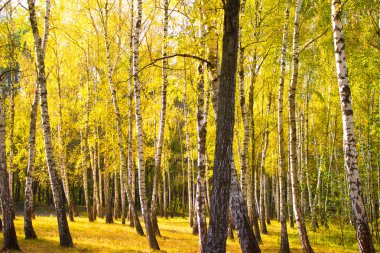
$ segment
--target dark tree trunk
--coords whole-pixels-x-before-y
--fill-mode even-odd
[[[112,194],[110,191],[110,174],[108,170],[107,165],[105,170],[104,177],[104,186],[105,204],[106,218],[105,222],[109,224],[113,223],[112,206]]]
[[[247,207],[245,200],[244,200],[242,191],[238,182],[237,174],[236,169],[234,164],[232,162],[231,171],[231,181],[230,198],[230,202],[233,220],[235,225],[238,232],[238,236],[242,252],[246,253],[250,252],[257,253],[261,252],[257,241],[253,232],[252,226],[250,224]]]
[[[3,98],[1,94],[0,101],[0,195],[3,217],[4,221],[3,222],[3,246],[2,250],[6,251],[9,250],[20,250],[18,243],[12,215],[12,208],[10,204],[10,199],[9,176],[6,166],[6,149],[5,142],[6,138],[5,133],[5,114],[3,104]],[[1,93],[3,93],[2,89]]]
[[[232,152],[234,120],[237,60],[238,46],[239,16],[240,4],[240,0],[227,0],[225,5],[224,22],[223,50],[219,89],[219,95],[216,134],[216,144],[213,181],[213,187],[211,200],[210,221],[206,252],[226,252],[226,242],[228,222],[229,195],[230,191]]]

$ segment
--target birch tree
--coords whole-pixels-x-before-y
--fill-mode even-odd
[[[142,212],[144,222],[150,248],[154,250],[158,250],[160,249],[156,238],[151,218],[151,215],[148,208],[148,201],[146,197],[145,165],[143,142],[142,116],[141,113],[141,99],[140,95],[141,85],[139,77],[139,49],[140,35],[142,27],[142,0],[137,0],[137,12],[136,21],[134,29],[133,54],[134,57],[133,64],[134,90],[135,104],[136,130],[137,134],[137,142],[138,164],[138,182],[140,197],[140,201]]]
[[[33,207],[33,191],[32,187],[33,179],[34,167],[36,152],[35,141],[36,143],[36,125],[37,113],[39,101],[39,85],[36,81],[34,98],[33,103],[31,109],[30,115],[28,147],[28,163],[27,167],[25,188],[24,213],[24,233],[26,239],[36,239],[37,237],[33,227],[32,221]]]
[[[295,115],[296,111],[296,89],[298,80],[299,62],[299,37],[300,17],[302,4],[302,0],[297,0],[295,8],[294,28],[293,35],[293,45],[292,68],[292,78],[290,83],[289,92],[289,139],[290,155],[289,153],[290,161],[290,174],[292,194],[293,206],[295,218],[302,249],[304,253],[310,253],[314,252],[311,246],[309,241],[303,216],[300,205],[299,186],[297,175],[297,152],[296,147],[297,141],[296,134],[297,136],[296,125],[296,119]]]
[[[279,85],[278,92],[278,136],[279,158],[278,164],[279,166],[279,173],[280,181],[279,179],[280,197],[280,212],[281,234],[281,241],[280,252],[285,253],[290,253],[289,243],[286,222],[286,178],[285,159],[284,140],[283,117],[283,99],[284,85],[286,65],[286,57],[288,38],[288,33],[289,11],[291,3],[292,1],[288,0],[286,5],[285,14],[285,18],[283,30],[283,36],[282,43],[280,64],[281,72]]]
[[[49,116],[47,98],[46,78],[45,69],[45,52],[47,43],[49,27],[50,7],[50,0],[46,0],[46,6],[43,38],[40,37],[36,14],[35,3],[33,0],[28,0],[28,6],[30,23],[33,32],[35,53],[37,69],[37,82],[39,82],[41,105],[41,111],[45,151],[49,175],[57,217],[60,241],[60,245],[64,247],[72,247],[73,244],[67,221],[66,212],[63,201],[61,189],[60,188],[54,155],[51,137],[50,117]]]
[[[342,5],[340,0],[333,0],[331,4],[333,36],[335,53],[336,67],[336,72],[338,79],[338,83],[340,98],[340,102],[342,114],[343,132],[343,143],[345,166],[348,175],[349,185],[349,194],[351,199],[352,211],[358,243],[359,252],[364,253],[374,253],[375,251],[373,244],[363,200],[358,163],[357,159],[358,155],[355,138],[353,112],[351,100],[351,92],[348,77],[348,69],[346,64],[345,47],[345,42],[343,37],[342,10]]]
[[[154,167],[153,186],[152,201],[151,205],[152,215],[152,220],[154,228],[156,235],[161,236],[159,228],[157,222],[157,198],[158,182],[157,182],[160,169],[161,169],[161,157],[164,139],[165,122],[166,114],[166,101],[168,81],[168,60],[167,58],[168,36],[169,6],[169,0],[164,0],[164,9],[163,32],[162,59],[163,58],[162,62],[162,76],[161,99],[161,108],[159,126],[159,130],[154,160],[155,162]]]
[[[3,225],[2,229],[3,235],[3,246],[2,251],[13,250],[20,250],[18,243],[14,224],[12,215],[12,211],[10,203],[9,175],[7,170],[6,155],[6,149],[5,142],[6,138],[5,127],[5,112],[4,105],[3,88],[1,88],[0,93],[1,93],[0,102],[0,196],[3,218]]]

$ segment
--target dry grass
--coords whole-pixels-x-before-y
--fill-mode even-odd
[[[44,216],[37,217],[34,221],[34,226],[39,239],[37,240],[25,240],[23,234],[23,217],[17,216],[15,224],[20,245],[24,252],[38,253],[73,252],[150,252],[146,237],[137,235],[133,229],[125,225],[121,225],[120,220],[116,221],[115,224],[105,224],[103,219],[99,219],[93,223],[88,222],[85,217],[76,218],[76,221],[69,224],[76,248],[64,249],[59,246],[59,242],[56,218],[52,216],[48,217]],[[165,252],[198,252],[198,237],[191,235],[191,229],[188,225],[188,220],[179,218],[171,219],[159,219],[159,223],[162,235],[158,240],[161,249]],[[317,233],[309,232],[310,240],[315,252],[321,252],[325,253],[332,252],[353,253],[358,251],[353,231],[350,226],[346,226],[345,235],[344,246],[339,245],[340,239],[340,232],[338,227],[332,226],[328,229],[320,228]],[[278,222],[272,220],[272,224],[268,226],[269,235],[263,235],[263,244],[260,246],[263,252],[278,252],[280,241],[280,226]],[[291,248],[291,252],[301,252],[300,246],[296,229],[288,229]],[[228,240],[227,245],[227,252],[240,252],[238,241],[236,237],[235,241]],[[0,233],[0,238],[2,241],[2,236]]]

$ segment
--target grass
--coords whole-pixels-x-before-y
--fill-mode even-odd
[[[105,224],[104,219],[99,219],[91,224],[84,216],[76,218],[75,222],[70,222],[70,228],[74,242],[75,248],[66,249],[59,247],[59,240],[57,228],[57,219],[53,216],[39,216],[33,221],[34,227],[39,239],[37,240],[25,240],[23,232],[23,216],[17,216],[15,222],[19,243],[23,252],[44,253],[69,252],[150,252],[146,236],[140,236],[136,234],[135,230],[117,220],[114,224]],[[198,252],[198,237],[191,234],[192,229],[188,226],[188,220],[180,218],[164,219],[159,218],[159,221],[162,237],[157,239],[163,252]],[[339,245],[340,239],[340,231],[338,226],[330,226],[330,229],[321,228],[315,233],[309,231],[309,235],[310,241],[315,252],[321,252],[326,253],[331,252],[350,253],[358,252],[354,231],[350,226],[346,226],[345,235],[344,246]],[[280,224],[276,221],[272,221],[272,224],[268,226],[269,235],[262,235],[263,243],[260,247],[263,252],[278,252],[280,243]],[[301,252],[301,249],[296,229],[288,228],[291,252]],[[241,252],[236,234],[235,235],[235,241],[227,240],[227,252]],[[375,246],[379,251],[379,243]],[[2,241],[2,235],[0,232],[0,238]]]

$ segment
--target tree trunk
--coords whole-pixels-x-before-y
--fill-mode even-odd
[[[98,192],[97,173],[96,151],[96,148],[94,147],[89,147],[90,158],[91,162],[92,171],[93,187],[93,217],[95,221],[98,214],[99,205],[99,201],[98,196],[99,198]]]
[[[299,187],[297,175],[297,156],[296,145],[297,141],[296,134],[296,121],[295,117],[296,109],[296,88],[298,79],[299,59],[299,33],[300,15],[302,3],[302,0],[297,0],[296,5],[296,9],[294,25],[293,42],[293,52],[292,73],[292,77],[289,89],[289,124],[290,154],[290,172],[293,203],[294,212],[300,240],[302,249],[304,253],[312,253],[313,251],[310,245],[303,217],[300,206],[299,195]]]
[[[151,207],[152,213],[152,221],[155,233],[157,236],[161,236],[157,220],[157,189],[158,191],[157,182],[158,178],[161,167],[161,157],[164,139],[165,122],[166,110],[166,98],[168,82],[168,75],[167,71],[168,67],[168,59],[162,59],[162,77],[161,100],[161,107],[158,138],[155,154],[155,160],[153,182],[153,187]],[[163,36],[162,57],[165,58],[167,55],[167,50],[168,44],[167,40],[168,36],[168,25],[169,15],[168,11],[169,5],[169,0],[164,0],[164,9],[163,32]]]
[[[3,229],[2,227],[3,235],[3,246],[2,251],[15,250],[20,250],[18,243],[12,215],[12,211],[10,203],[10,198],[9,177],[6,166],[6,148],[5,144],[6,140],[5,125],[5,112],[3,102],[4,101],[3,94],[3,90],[1,90],[0,105],[0,183],[0,196],[2,209],[3,219]]]
[[[123,226],[125,224],[126,214],[126,197],[125,190],[126,192],[126,187],[125,183],[128,181],[123,179],[126,177],[125,172],[121,166],[120,168],[120,184],[121,202],[121,217]]]
[[[59,124],[58,128],[59,150],[59,164],[64,192],[69,209],[69,215],[70,221],[74,221],[74,209],[75,211],[73,200],[70,195],[69,183],[68,179],[66,163],[66,149],[64,139],[62,113],[62,99],[60,69],[59,61],[56,64],[56,76],[58,87],[58,92],[59,102],[58,100],[59,108]],[[56,54],[57,61],[58,61],[58,57]],[[55,52],[57,53],[58,47]],[[58,41],[55,42],[58,44]]]
[[[124,148],[122,132],[122,118],[120,113],[119,106],[116,94],[116,89],[114,88],[113,79],[112,79],[114,71],[116,65],[117,57],[116,58],[115,63],[111,66],[110,45],[108,38],[108,12],[109,10],[108,5],[108,1],[106,1],[105,6],[105,13],[103,22],[104,34],[104,38],[106,51],[107,65],[107,78],[111,95],[113,106],[115,111],[116,121],[117,134],[118,140],[117,142],[119,151],[119,156],[121,169],[120,169],[123,173],[122,178],[125,186],[129,180],[123,178],[127,176],[125,172],[127,167],[127,160],[126,156],[124,152]],[[124,187],[122,194],[126,194],[132,216],[133,218],[136,231],[139,235],[143,235],[143,233],[140,222],[138,218],[137,212],[134,205],[134,201],[132,193],[130,187]],[[131,130],[128,138],[129,146],[129,151],[127,152],[132,152],[131,147],[132,147],[131,140]],[[118,203],[116,206],[116,199],[118,199],[118,193],[115,197],[115,208],[118,208]],[[131,165],[128,161],[129,173],[131,170]],[[115,189],[119,189],[117,187],[117,181],[115,181]],[[130,154],[131,159],[132,154]],[[132,120],[130,117],[130,121]],[[131,107],[131,101],[130,104]]]
[[[238,44],[239,18],[240,0],[227,0],[225,5],[224,20],[223,51],[219,88],[216,136],[216,144],[214,165],[213,186],[211,201],[210,216],[210,222],[206,252],[226,252],[226,241],[228,222],[229,196],[230,192],[231,173],[232,151],[235,103],[236,75]]]
[[[45,68],[45,64],[44,60],[45,56],[45,51],[48,35],[50,8],[50,0],[46,0],[46,4],[45,23],[44,22],[45,31],[43,40],[41,40],[40,34],[39,34],[34,1],[28,0],[30,22],[33,32],[35,48],[37,71],[37,78],[39,82],[40,89],[41,109],[44,143],[49,175],[57,217],[60,241],[60,245],[64,247],[72,247],[73,243],[69,229],[67,220],[65,207],[63,201],[62,193],[60,188],[54,155],[53,147],[51,137],[51,133],[50,120],[48,111],[47,94]]]
[[[114,219],[116,220],[120,218],[120,212],[119,207],[120,203],[119,192],[119,187],[118,180],[117,171],[114,167],[114,179],[113,177],[114,185],[114,209],[113,213],[114,215]]]
[[[207,232],[206,209],[206,163],[206,146],[207,124],[206,112],[205,103],[205,88],[204,65],[203,63],[198,63],[198,76],[197,89],[198,93],[197,104],[197,132],[198,136],[197,141],[197,153],[198,157],[197,162],[197,179],[196,188],[195,207],[196,219],[198,227],[199,238],[200,252],[204,253],[207,240]],[[204,16],[202,11],[200,8],[201,22],[200,33],[201,47],[204,48],[205,46],[205,42],[206,32],[202,23],[204,22]]]
[[[85,199],[86,209],[89,221],[92,222],[94,221],[93,215],[93,211],[91,205],[89,197],[88,186],[88,173],[86,163],[86,156],[84,151],[85,141],[83,140],[82,133],[81,134],[81,147],[82,165],[82,169],[83,183],[83,187]]]
[[[9,203],[11,207],[12,213],[12,218],[15,218],[14,203],[13,189],[14,175],[14,167],[13,163],[14,147],[14,125],[15,111],[14,106],[15,108],[14,101],[15,92],[14,89],[14,85],[13,80],[11,80],[10,96],[10,122],[9,120],[10,128],[9,139],[10,143],[9,152],[9,192],[10,194],[9,198],[10,202]],[[11,75],[11,79],[12,79],[12,74]]]
[[[190,149],[189,144],[190,146],[189,132],[188,134],[187,117],[188,112],[187,109],[186,86],[186,83],[185,81],[184,90],[184,97],[183,101],[184,107],[184,122],[186,146],[187,160],[187,173],[188,195],[189,215],[189,226],[193,228],[193,204],[192,189],[191,168],[191,164]]]
[[[138,181],[142,214],[145,225],[146,232],[150,248],[154,250],[158,250],[160,249],[157,241],[152,222],[150,213],[148,207],[148,201],[146,197],[145,165],[144,153],[143,146],[143,130],[142,125],[141,104],[140,91],[141,87],[139,77],[139,45],[141,28],[142,16],[142,0],[137,0],[137,12],[136,23],[134,31],[133,52],[134,57],[133,66],[133,72],[135,88],[134,97],[135,95],[135,103],[136,125],[137,136],[138,162]]]
[[[110,190],[110,177],[109,166],[107,162],[106,158],[104,158],[105,169],[104,180],[104,186],[105,204],[106,218],[105,222],[108,224],[109,224],[113,223],[112,208],[112,194]]]
[[[97,161],[98,167],[97,165],[98,171],[99,189],[99,215],[102,219],[104,217],[103,210],[103,181],[102,181],[103,179],[101,167],[101,157],[100,153],[99,142],[96,142],[97,152]],[[97,132],[97,138],[99,138],[99,134]]]
[[[166,184],[166,179],[165,170],[163,170],[162,173],[162,180],[163,178],[162,185],[163,201],[163,211],[162,215],[167,219],[168,219],[167,210],[167,196],[166,187],[167,189]]]
[[[266,116],[267,120],[266,119],[264,127],[263,144],[262,153],[261,157],[260,176],[260,220],[261,230],[263,234],[267,234],[268,233],[266,225],[266,218],[268,210],[267,201],[266,191],[267,185],[265,171],[265,167],[267,148],[268,148],[269,136],[268,122],[270,113],[271,103],[271,91],[270,91],[268,99],[268,103],[266,112]]]
[[[281,68],[281,73],[279,85],[278,100],[278,130],[279,158],[278,162],[279,168],[279,176],[280,178],[279,182],[280,194],[280,212],[281,234],[281,238],[280,253],[290,253],[290,250],[288,236],[286,222],[286,176],[285,159],[284,140],[283,117],[283,99],[284,85],[286,65],[286,56],[288,36],[288,31],[289,13],[291,2],[291,0],[288,0],[285,11],[285,21],[283,31],[283,36],[280,62]]]
[[[133,216],[132,211],[135,207],[131,204],[135,205],[135,170],[133,162],[133,152],[132,139],[132,135],[133,127],[132,129],[133,113],[133,109],[132,105],[133,99],[133,80],[134,79],[130,78],[128,85],[128,91],[129,95],[128,102],[129,110],[128,133],[128,140],[127,145],[128,153],[127,157],[128,161],[127,160],[128,172],[128,179],[127,186],[131,193],[130,199],[128,198],[129,219],[130,223],[129,224],[130,227],[135,227],[134,221],[135,217]],[[134,35],[132,31],[130,34],[130,43],[129,48],[131,53],[129,57],[129,73],[131,77],[133,73],[133,37]],[[134,0],[130,1],[131,14],[130,29],[133,30],[134,22]],[[130,203],[129,200],[133,200]]]
[[[242,25],[239,28],[239,52],[238,65],[239,71],[238,69],[239,75],[239,88],[240,104],[242,116],[244,136],[243,139],[243,148],[241,154],[241,180],[240,178],[241,188],[244,199],[247,203],[251,201],[251,199],[247,199],[247,188],[249,176],[248,165],[248,158],[249,160],[248,152],[249,138],[250,133],[248,117],[247,112],[247,108],[245,100],[244,81],[245,80],[244,65],[244,57],[245,49],[242,44]],[[242,18],[245,12],[245,0],[241,0],[241,7],[240,14]],[[249,206],[252,204],[250,203],[247,205]]]
[[[336,71],[338,78],[338,82],[342,115],[343,129],[343,142],[345,162],[345,166],[349,179],[349,188],[356,233],[360,253],[374,253],[375,251],[373,244],[363,201],[358,164],[357,157],[358,153],[356,147],[356,142],[354,132],[354,128],[353,111],[351,101],[351,93],[348,78],[348,70],[346,64],[346,59],[344,50],[345,44],[343,37],[343,26],[341,20],[342,12],[340,0],[334,0],[332,3],[332,21],[335,53],[336,65]]]
[[[39,87],[38,82],[36,82],[35,93],[33,102],[30,114],[30,128],[29,132],[28,153],[28,164],[26,176],[25,190],[24,213],[24,229],[25,239],[37,239],[37,236],[34,230],[32,222],[33,214],[33,178],[36,150],[35,144],[36,138],[36,123],[37,113],[39,101]]]
[[[252,229],[248,215],[247,206],[245,201],[240,187],[238,181],[236,169],[234,164],[232,160],[231,169],[231,177],[230,202],[232,214],[235,226],[238,232],[238,236],[242,252],[245,253],[251,252],[252,253],[261,253],[259,246]]]

